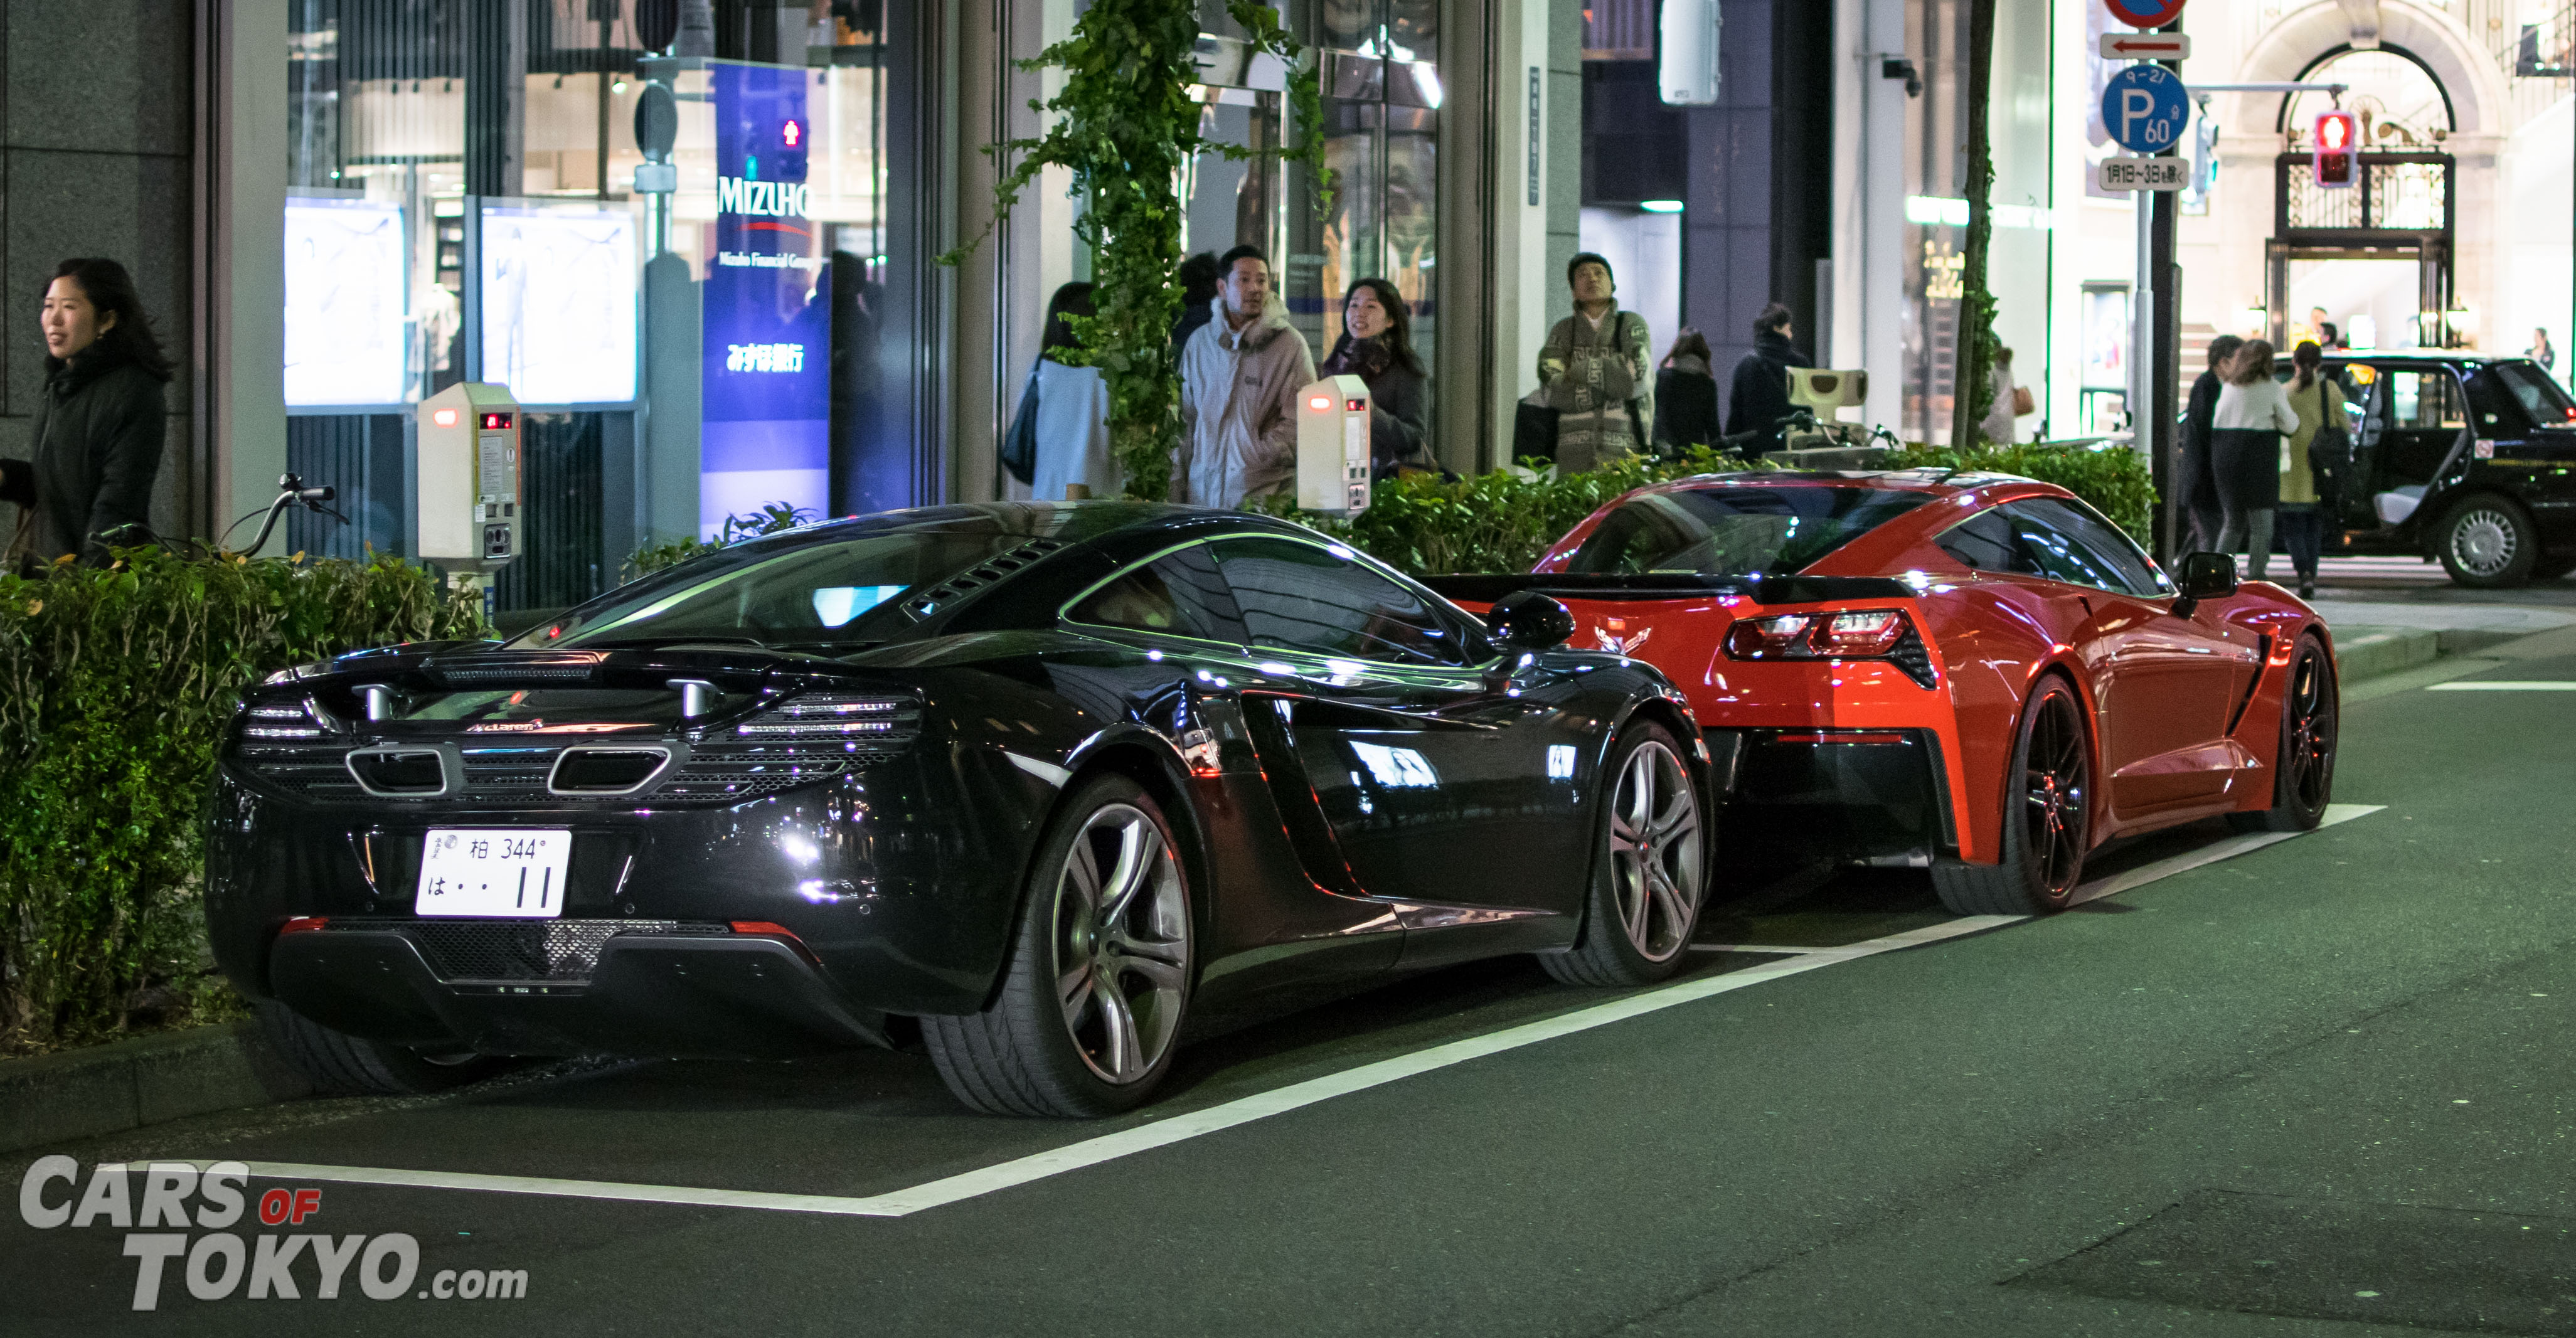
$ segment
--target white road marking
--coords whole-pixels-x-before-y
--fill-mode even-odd
[[[2233,836],[2204,847],[2078,886],[2068,905],[2077,905],[2130,890],[2201,867],[2308,834],[2306,832],[2258,832]],[[2380,811],[2386,806],[2330,803],[2316,831]]]
[[[2425,691],[2576,691],[2576,680],[2466,680],[2438,683],[2427,686]]]
[[[1469,1061],[1581,1032],[1806,971],[1975,933],[2015,922],[2022,917],[1981,915],[1836,948],[1800,950],[1798,955],[1736,971],[1644,990],[1595,1006],[1398,1056],[889,1193],[867,1196],[828,1196],[453,1172],[268,1162],[247,1163],[257,1178],[461,1190],[875,1217],[899,1217],[1082,1169]],[[215,1162],[195,1160],[200,1171]]]
[[[902,1217],[1160,1148],[1393,1082],[1808,971],[2014,924],[2026,916],[1974,916],[1844,946],[1694,945],[1697,950],[1777,954],[1782,959],[1739,970],[1644,990],[1589,1008],[1447,1043],[888,1193],[864,1196],[832,1196],[471,1173],[272,1162],[248,1162],[253,1177],[870,1217]],[[2079,888],[2075,903],[2108,896],[2305,833],[2263,833],[2236,837]],[[2332,804],[2319,827],[2331,826],[2381,810],[2385,806]],[[216,1162],[196,1159],[200,1171]]]

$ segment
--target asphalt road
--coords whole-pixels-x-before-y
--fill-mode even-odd
[[[0,1333],[1649,1334],[2352,1334],[2384,1329],[2576,1334],[2575,1079],[2564,1060],[2576,1010],[2568,750],[2576,692],[2431,689],[2431,681],[2576,681],[2576,628],[2355,690],[2347,700],[2335,826],[2258,848],[2215,827],[2165,835],[2107,855],[2098,868],[2136,885],[2054,918],[1979,929],[1948,922],[1920,875],[1890,872],[1773,880],[1710,916],[1705,943],[1781,949],[1920,943],[1864,952],[1706,951],[1689,979],[1657,996],[1559,990],[1523,961],[1452,970],[1199,1046],[1169,1098],[1127,1119],[1085,1126],[971,1118],[949,1103],[925,1059],[876,1053],[808,1065],[561,1066],[437,1100],[316,1102],[45,1150],[79,1159],[226,1159],[579,1181],[622,1198],[283,1178],[250,1183],[320,1191],[307,1222],[231,1232],[411,1238],[419,1271],[392,1300],[367,1299],[352,1262],[336,1299],[320,1299],[310,1251],[288,1264],[299,1298],[195,1300],[175,1258],[148,1314],[131,1310],[139,1267],[114,1224],[34,1230],[0,1209]],[[427,1296],[445,1271],[525,1270],[524,1299]],[[725,1192],[726,1203],[674,1203],[668,1186]],[[31,1161],[0,1158],[10,1187]]]

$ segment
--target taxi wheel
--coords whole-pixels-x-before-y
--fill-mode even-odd
[[[2338,737],[2339,697],[2330,658],[2316,637],[2302,637],[2292,660],[2283,701],[2272,806],[2265,810],[2229,814],[2231,824],[2241,831],[2307,831],[2318,826],[2330,801]]]
[[[2452,581],[2469,588],[2503,588],[2524,585],[2531,577],[2541,556],[2538,535],[2529,517],[2518,505],[2497,496],[2478,496],[2465,499],[2446,513],[2434,537],[2437,554]]]
[[[2089,843],[2090,747],[2081,702],[2065,680],[2053,675],[2042,678],[2026,704],[2019,727],[2002,825],[2002,859],[1992,866],[1950,860],[1934,864],[1934,888],[1945,908],[1959,915],[2041,915],[2065,908],[2080,880]]]
[[[263,1035],[289,1067],[313,1083],[319,1093],[341,1095],[422,1095],[448,1090],[492,1075],[511,1062],[506,1059],[463,1051],[448,1053],[420,1051],[399,1045],[351,1036],[313,1022],[276,1001],[262,1001],[255,1007]]]

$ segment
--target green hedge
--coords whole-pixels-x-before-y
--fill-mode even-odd
[[[194,559],[145,548],[122,552],[111,569],[57,565],[35,579],[0,574],[0,1051],[22,1051],[104,1038],[143,1016],[172,1022],[225,995],[203,966],[199,814],[221,735],[242,689],[276,669],[374,644],[487,635],[478,599],[397,560]]]
[[[1379,484],[1369,509],[1350,519],[1307,513],[1275,497],[1254,505],[1331,534],[1410,574],[1526,571],[1554,541],[1603,504],[1643,484],[1700,473],[1749,468],[1742,461],[1701,450],[1674,462],[1633,457],[1591,473],[1541,479],[1503,471],[1449,481],[1424,473]],[[1959,468],[2019,475],[2057,484],[2085,499],[2144,543],[2149,541],[2155,495],[2144,462],[2125,446],[2095,450],[2021,445],[1968,451],[1914,448],[1895,454],[1886,468]]]

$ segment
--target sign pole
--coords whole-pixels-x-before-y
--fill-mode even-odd
[[[2170,497],[2176,470],[2179,399],[2179,304],[2181,272],[2176,249],[2181,200],[2176,192],[2156,192],[2150,206],[2150,232],[2147,259],[2154,277],[2149,393],[2144,402],[2149,412],[2152,431],[2150,463],[2153,482],[2160,497]],[[2161,551],[2169,561],[2179,553],[2177,508],[2170,503],[2162,509],[2166,522],[2161,536]],[[2160,31],[2178,34],[2182,27],[2178,16]],[[2174,156],[2176,147],[2168,147],[2162,156]],[[2177,62],[2164,62],[2166,68],[2178,70]]]

